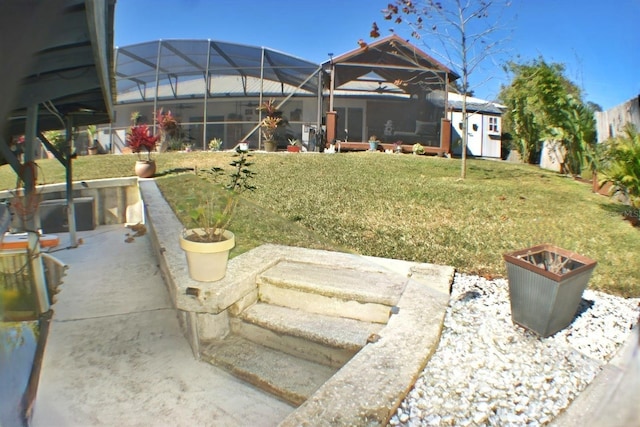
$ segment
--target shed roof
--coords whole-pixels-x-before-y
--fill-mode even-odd
[[[387,82],[401,81],[407,83],[398,87],[406,93],[415,92],[419,86],[426,91],[443,89],[445,85],[445,78],[449,83],[459,78],[456,73],[412,44],[398,36],[394,34],[377,41],[341,55],[324,62],[323,67],[327,68],[332,65],[336,66],[335,81],[335,88],[338,89],[351,82],[357,81],[373,83],[382,87],[377,78],[373,79],[368,78],[372,73]]]

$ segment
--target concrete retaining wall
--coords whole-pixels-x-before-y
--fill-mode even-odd
[[[94,199],[94,216],[96,225],[127,224],[145,223],[143,205],[139,190],[137,177],[92,180],[72,183],[73,198],[90,197]],[[66,204],[66,183],[36,186],[36,192],[42,200],[58,201],[62,204]],[[14,197],[14,192],[6,190],[0,192],[0,199],[4,199],[10,202]],[[19,219],[14,215],[12,226],[17,227]]]

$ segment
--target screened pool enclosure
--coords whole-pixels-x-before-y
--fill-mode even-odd
[[[222,150],[231,148],[241,141],[247,141],[252,148],[263,148],[263,143],[259,125],[265,114],[257,108],[264,102],[273,99],[281,112],[283,121],[276,131],[277,148],[285,148],[289,139],[298,139],[307,150],[314,151],[333,141],[364,142],[374,135],[383,142],[421,143],[427,146],[440,146],[441,120],[445,118],[447,94],[450,82],[458,78],[456,74],[414,46],[396,36],[391,36],[363,48],[334,57],[319,65],[272,49],[210,40],[161,40],[117,48],[115,54],[116,116],[110,131],[100,132],[99,143],[115,152],[124,150],[125,133],[134,112],[140,113],[140,121],[153,126],[156,111],[171,111],[180,123],[180,130],[170,144],[172,149],[208,149],[210,141],[215,138],[222,140]]]

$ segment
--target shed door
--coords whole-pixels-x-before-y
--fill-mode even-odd
[[[491,116],[483,116],[482,147],[482,151],[481,156],[486,157],[499,158],[501,155],[501,138],[499,126],[500,122],[497,117]]]

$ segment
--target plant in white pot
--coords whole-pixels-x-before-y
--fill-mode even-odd
[[[180,237],[180,246],[185,252],[190,276],[193,280],[208,282],[220,280],[225,276],[229,253],[235,245],[235,235],[227,229],[235,214],[241,192],[255,190],[251,182],[255,174],[249,167],[253,164],[247,160],[252,156],[249,152],[238,147],[233,160],[230,164],[233,169],[228,176],[229,180],[226,185],[222,184],[222,196],[216,191],[209,197],[188,212],[192,227],[185,229]],[[216,181],[225,172],[220,168],[213,167],[210,172],[213,182],[220,184]]]

